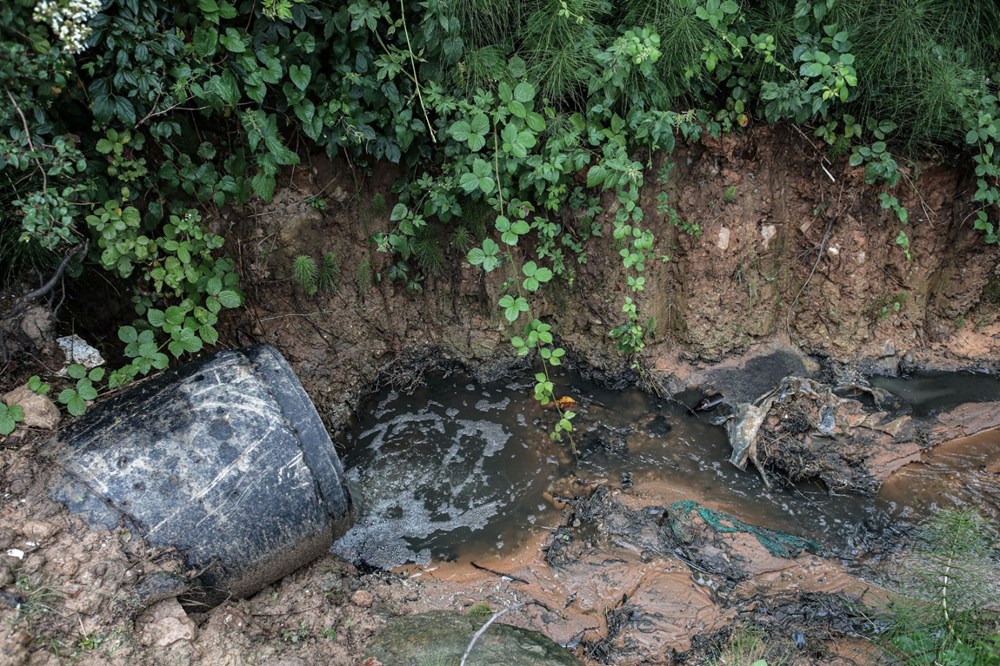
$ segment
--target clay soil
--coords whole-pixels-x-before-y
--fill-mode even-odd
[[[795,664],[874,664],[878,653],[866,638],[865,607],[884,600],[883,590],[846,572],[838,562],[805,553],[791,559],[775,558],[747,535],[713,535],[694,523],[685,542],[665,532],[662,499],[627,490],[582,488],[566,493],[562,528],[503,561],[479,562],[494,573],[457,564],[389,572],[362,570],[330,554],[245,600],[233,600],[207,613],[185,613],[174,597],[139,586],[158,572],[186,575],[177,553],[147,551],[134,533],[92,531],[45,496],[54,469],[52,432],[24,429],[0,444],[0,664],[98,663],[145,664],[357,664],[386,618],[431,609],[467,610],[482,602],[494,610],[518,602],[534,602],[503,620],[538,630],[573,647],[586,663],[710,663],[745,626],[765,633],[770,659]],[[681,390],[766,349],[785,348],[810,355],[840,377],[859,370],[893,373],[915,367],[991,369],[1000,366],[1000,251],[983,245],[969,218],[970,175],[950,166],[929,164],[909,173],[895,194],[910,212],[911,261],[894,242],[899,229],[857,170],[824,160],[822,152],[796,131],[765,128],[678,149],[666,194],[682,220],[700,225],[702,237],[688,236],[655,210],[661,186],[652,181],[642,193],[648,220],[668,261],[650,267],[639,310],[653,319],[653,333],[636,374],[616,352],[607,332],[619,322],[626,283],[612,244],[587,246],[587,263],[574,266],[574,289],[557,285],[544,294],[538,315],[552,322],[564,346],[606,378]],[[463,262],[447,236],[440,239],[441,269],[427,272],[422,293],[412,293],[387,278],[390,260],[366,239],[391,229],[393,169],[380,167],[368,175],[318,157],[293,173],[273,203],[218,219],[241,269],[249,308],[225,326],[223,345],[274,344],[292,364],[332,433],[342,431],[367,392],[385,382],[405,386],[433,367],[458,361],[483,377],[518,369],[507,348],[508,330],[495,308],[505,275],[484,276]],[[341,269],[334,288],[309,298],[292,282],[291,261],[303,253],[319,259],[332,251]],[[35,371],[52,372],[59,366],[42,349],[5,367],[0,390],[13,389]],[[113,333],[93,343],[112,351]]]

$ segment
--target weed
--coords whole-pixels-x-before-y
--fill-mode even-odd
[[[699,237],[704,233],[699,224],[685,221],[680,218],[676,210],[669,203],[667,192],[661,192],[657,194],[657,208],[658,212],[666,216],[669,223],[689,235],[695,237]]]
[[[728,204],[732,204],[735,200],[737,191],[735,186],[730,186],[725,189],[724,195],[724,201]]]
[[[467,226],[463,225],[459,225],[454,228],[452,232],[451,245],[458,251],[463,254],[467,253],[471,248],[475,242],[475,238]]]
[[[876,303],[875,309],[877,319],[881,321],[889,317],[890,314],[899,313],[903,307],[908,298],[908,294],[902,292]]]
[[[471,606],[467,612],[471,616],[481,618],[488,618],[492,616],[493,612],[488,604],[484,602],[477,602]]]
[[[359,292],[363,294],[368,291],[372,285],[374,276],[370,260],[364,257],[358,264],[356,278],[356,284]]]
[[[767,635],[759,629],[752,627],[739,627],[732,634],[717,658],[711,661],[712,666],[767,666],[768,647],[767,642]],[[778,666],[777,663],[772,662],[772,666]]]
[[[298,628],[293,630],[287,630],[283,632],[281,638],[283,642],[296,644],[309,638],[310,634],[306,627],[304,622],[300,622]]]
[[[372,197],[371,202],[371,211],[373,215],[380,218],[386,215],[387,207],[387,202],[383,193],[379,192],[375,192]]]
[[[90,632],[79,639],[78,644],[81,649],[91,651],[100,649],[103,643],[107,640],[106,637],[101,636],[95,632]]]
[[[973,511],[944,510],[937,513],[925,525],[912,554],[899,569],[897,579],[899,592],[892,600],[887,610],[893,627],[885,636],[887,648],[903,664],[940,664],[944,666],[958,666],[962,664],[995,664],[1000,644],[1000,615],[990,606],[997,593],[996,582],[1000,573],[990,553],[997,537],[995,529]]]
[[[423,272],[430,276],[438,276],[442,274],[447,264],[442,242],[435,233],[426,233],[417,237],[412,244],[412,252]]]
[[[17,612],[13,620],[13,624],[25,623],[31,631],[36,626],[41,626],[48,622],[46,616],[57,613],[57,605],[63,600],[64,596],[59,588],[48,583],[41,574],[31,575],[20,575],[15,569],[15,582],[14,586],[23,600],[17,608]]]
[[[332,291],[336,286],[339,280],[340,270],[336,257],[333,252],[326,252],[323,256],[323,260],[317,278],[317,285],[321,290],[328,291]]]
[[[319,270],[314,259],[308,255],[299,255],[293,260],[292,274],[295,281],[299,288],[309,296],[315,295],[318,289],[317,280],[319,276]]]
[[[23,421],[25,416],[23,409],[20,405],[16,404],[8,405],[0,402],[0,436],[7,436],[14,432],[18,423]]]
[[[38,395],[46,395],[51,389],[50,384],[42,382],[41,378],[37,375],[34,375],[29,378],[28,385],[29,390],[30,390]]]

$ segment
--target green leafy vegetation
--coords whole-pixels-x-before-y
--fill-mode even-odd
[[[24,412],[22,407],[17,404],[8,405],[0,402],[0,435],[5,436],[9,435],[14,432],[18,423],[24,421]]]
[[[265,0],[200,0],[187,3],[57,0],[41,13],[35,0],[13,0],[0,6],[0,170],[7,185],[0,196],[0,250],[13,259],[3,279],[12,281],[29,267],[53,266],[71,249],[89,241],[88,259],[130,288],[136,317],[119,331],[127,363],[67,395],[65,404],[77,412],[100,381],[112,389],[217,343],[219,316],[243,303],[234,261],[226,255],[225,209],[273,198],[285,168],[298,164],[306,152],[345,155],[362,168],[382,159],[402,165],[397,201],[371,200],[370,211],[390,225],[372,238],[376,248],[392,257],[384,276],[415,293],[427,279],[462,261],[499,276],[504,288],[496,303],[516,353],[537,356],[541,370],[534,395],[552,401],[550,370],[565,355],[551,326],[537,319],[538,304],[559,281],[570,286],[591,242],[610,244],[621,257],[621,281],[627,290],[609,333],[622,353],[637,364],[652,322],[640,312],[649,262],[666,259],[648,228],[640,193],[657,154],[672,152],[676,143],[764,122],[800,123],[879,188],[879,201],[900,226],[895,240],[907,258],[911,255],[902,161],[927,150],[961,153],[975,161],[974,224],[988,244],[999,242],[1000,112],[997,97],[1000,9],[973,0],[626,0],[457,0],[453,2]],[[306,295],[334,288],[343,269],[362,294],[384,275],[370,257],[349,268],[326,256],[294,258],[290,275]],[[680,220],[662,192],[656,210],[686,234],[701,235],[699,220]],[[556,435],[570,431],[571,412],[560,412]],[[721,198],[736,201],[732,187]]]
[[[711,666],[766,666],[770,663],[774,666],[780,666],[784,661],[768,662],[768,635],[760,629],[750,626],[743,626],[735,629],[727,642],[722,648],[718,657],[711,661]]]
[[[898,573],[899,592],[889,606],[891,629],[886,636],[888,651],[901,665],[938,664],[945,666],[1000,664],[1000,615],[994,606],[998,568],[992,552],[997,536],[995,529],[973,511],[939,511],[926,525],[912,555]]]

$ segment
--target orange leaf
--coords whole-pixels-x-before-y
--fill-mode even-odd
[[[574,398],[567,396],[556,398],[555,403],[559,408],[563,410],[571,408],[577,404],[577,402]]]

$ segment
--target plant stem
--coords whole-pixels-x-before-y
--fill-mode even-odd
[[[422,97],[421,87],[418,78],[416,62],[408,32],[407,24],[405,16],[405,4],[404,0],[400,0],[401,14],[401,19],[412,69],[414,82],[418,98],[432,142],[437,142],[435,133]]]
[[[497,184],[498,206],[500,214],[504,215],[504,204],[499,166],[499,147],[495,124],[493,128],[494,150],[494,167]],[[505,242],[507,261],[514,267],[514,282],[519,297],[525,298],[520,279],[521,270],[512,253],[509,246]],[[551,382],[548,365],[543,357],[539,354],[538,358],[547,382]],[[577,449],[571,432],[567,433],[572,454],[577,457]],[[561,420],[565,418],[564,413],[558,402],[553,400],[551,403],[557,411]],[[535,342],[535,348],[539,349],[539,343]]]

